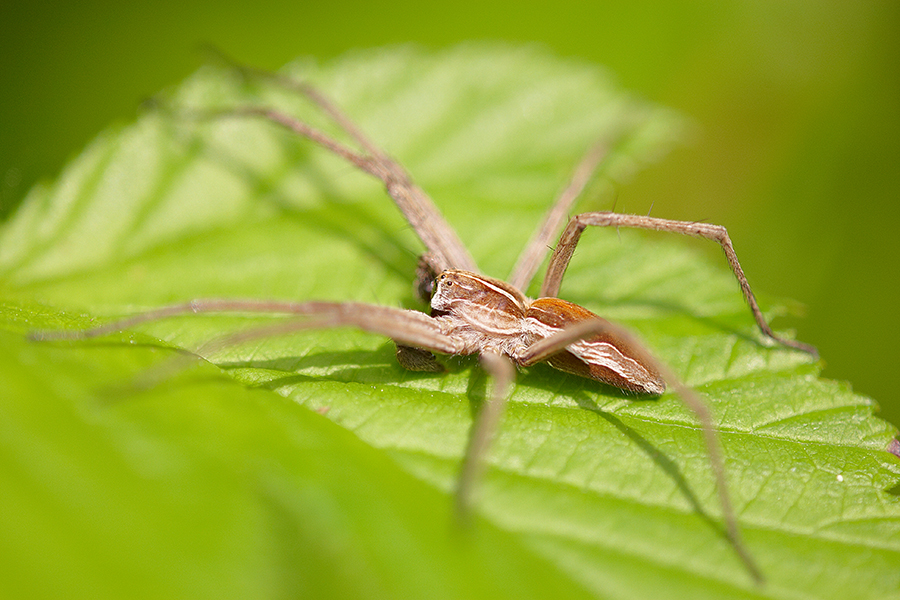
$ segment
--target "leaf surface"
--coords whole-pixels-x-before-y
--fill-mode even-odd
[[[21,338],[26,330],[85,327],[95,321],[199,297],[350,300],[420,309],[410,287],[421,246],[379,184],[321,149],[258,119],[198,121],[152,110],[132,125],[103,134],[53,183],[36,189],[0,233],[3,334],[0,499],[3,513],[4,584],[19,595],[123,595],[391,597],[887,597],[900,590],[900,502],[888,490],[900,480],[900,461],[885,451],[896,431],[873,415],[874,403],[838,383],[818,379],[818,366],[803,354],[762,344],[726,264],[708,264],[687,242],[623,231],[588,231],[569,269],[561,295],[634,329],[678,374],[707,397],[721,433],[729,485],[747,544],[768,580],[757,588],[724,538],[710,467],[695,420],[674,395],[643,401],[542,366],[520,372],[503,425],[492,448],[472,530],[454,530],[449,499],[470,426],[490,384],[471,359],[449,358],[447,375],[410,374],[395,364],[393,345],[377,336],[342,329],[260,340],[206,357],[213,363],[167,373],[172,355],[271,317],[198,315],[145,324],[131,331],[90,342],[33,344]],[[598,138],[625,131],[580,208],[597,210],[638,168],[662,155],[685,131],[682,118],[623,92],[596,66],[550,56],[536,47],[470,45],[435,54],[407,47],[360,52],[322,66],[304,59],[285,70],[327,92],[431,194],[486,273],[503,278],[580,155]],[[275,106],[336,133],[334,128],[297,95],[267,83],[247,83],[227,69],[207,67],[165,97],[173,107]]]

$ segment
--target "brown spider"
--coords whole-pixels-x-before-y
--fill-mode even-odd
[[[565,272],[585,227],[626,227],[673,232],[713,240],[722,247],[761,333],[782,345],[815,354],[814,347],[777,336],[766,323],[737,258],[727,232],[723,226],[607,212],[585,212],[570,219],[554,249],[538,299],[530,299],[521,292],[531,282],[573,204],[606,154],[606,144],[598,144],[587,153],[520,257],[508,283],[482,275],[465,247],[429,197],[415,185],[403,167],[367,138],[349,118],[313,87],[278,79],[308,97],[361,147],[356,151],[306,123],[278,111],[259,107],[246,107],[198,115],[202,118],[259,116],[300,134],[382,181],[390,195],[428,251],[420,260],[416,286],[420,297],[431,305],[431,313],[353,302],[300,302],[200,299],[147,312],[87,330],[71,332],[41,332],[33,336],[40,339],[85,339],[124,329],[139,323],[182,314],[232,311],[281,313],[303,317],[243,332],[205,344],[198,354],[251,339],[309,329],[351,326],[391,338],[397,345],[397,359],[405,368],[418,371],[443,371],[433,353],[448,355],[477,355],[494,382],[491,397],[474,425],[458,483],[457,503],[464,510],[479,474],[480,464],[501,416],[516,367],[527,367],[543,361],[558,369],[641,395],[661,395],[670,383],[701,421],[729,538],[753,574],[758,572],[744,549],[727,492],[717,438],[704,402],[624,330],[578,305],[556,297]]]

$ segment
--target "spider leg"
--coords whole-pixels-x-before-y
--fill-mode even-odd
[[[490,397],[481,408],[473,424],[457,483],[456,494],[456,513],[459,519],[465,521],[472,503],[474,491],[477,487],[484,470],[484,458],[496,433],[508,400],[508,391],[515,377],[515,369],[513,363],[502,355],[490,352],[485,352],[480,355],[481,366],[486,370],[493,380],[492,391]]]
[[[529,366],[549,358],[574,343],[601,334],[613,334],[623,344],[627,346],[629,355],[639,360],[649,371],[657,373],[671,386],[700,423],[707,452],[714,477],[726,535],[737,555],[757,582],[762,582],[763,578],[759,569],[744,543],[728,490],[720,441],[708,406],[699,393],[683,383],[667,365],[658,359],[625,328],[602,319],[591,319],[577,322],[533,344],[517,357],[517,363],[522,366]]]
[[[240,62],[217,47],[210,45],[205,48],[209,53],[245,78],[268,81],[285,89],[293,91],[305,96],[319,106],[323,111],[364,149],[371,155],[386,157],[383,151],[369,139],[355,123],[323,94],[304,81],[299,81],[287,76]]]
[[[365,136],[356,124],[323,94],[308,84],[293,81],[287,78],[273,76],[274,80],[303,94],[327,114],[331,119],[363,148],[363,153],[355,150],[322,131],[301,120],[273,108],[257,106],[249,106],[210,111],[188,110],[183,113],[194,118],[218,118],[254,116],[263,118],[304,137],[348,161],[361,170],[381,180],[390,196],[428,250],[440,271],[455,268],[477,272],[477,266],[456,233],[427,194],[415,184],[404,168]]]
[[[307,302],[298,304],[292,314],[308,316],[308,319],[292,319],[253,328],[218,338],[207,343],[198,351],[201,355],[215,352],[220,349],[254,340],[284,335],[305,330],[350,327],[388,337],[400,345],[445,354],[455,354],[460,352],[462,346],[456,339],[443,334],[438,323],[426,314],[416,311],[355,302]]]
[[[574,171],[567,185],[557,198],[521,254],[508,280],[511,285],[521,290],[526,290],[547,254],[553,238],[557,236],[571,208],[610,151],[610,142],[603,140],[594,145],[583,157]]]
[[[420,372],[428,372],[437,373],[444,372],[446,369],[441,363],[437,361],[432,352],[424,349],[397,343],[396,346],[396,357],[399,364],[408,370]]]
[[[738,281],[743,295],[759,328],[763,334],[782,345],[807,352],[817,357],[817,350],[812,346],[799,341],[786,339],[774,333],[765,319],[740,264],[727,231],[723,226],[705,223],[671,220],[652,217],[608,212],[591,212],[580,214],[572,218],[561,236],[551,258],[547,273],[540,292],[541,297],[556,297],[566,269],[584,229],[589,226],[602,227],[625,227],[670,232],[708,239],[717,243],[722,247],[729,265]]]
[[[32,334],[32,339],[44,341],[59,340],[84,340],[102,336],[143,323],[191,314],[246,313],[284,314],[287,319],[216,338],[204,344],[196,351],[197,355],[207,357],[221,350],[254,340],[289,334],[305,330],[344,327],[351,327],[390,338],[398,344],[398,354],[405,352],[413,364],[400,363],[416,370],[434,371],[441,367],[429,353],[460,354],[465,344],[457,338],[443,334],[438,321],[421,312],[369,304],[348,302],[301,302],[201,299],[185,303],[168,306],[110,322],[89,329],[60,331],[39,331]],[[459,518],[465,518],[483,469],[483,460],[505,409],[507,393],[515,375],[513,364],[500,354],[485,353],[480,356],[482,365],[494,381],[490,398],[482,408],[473,425],[457,484],[456,505]]]
[[[254,313],[281,314],[305,318],[288,319],[217,338],[207,343],[197,353],[202,355],[213,353],[220,349],[256,339],[286,334],[304,330],[340,327],[354,327],[361,330],[386,336],[403,345],[451,355],[460,351],[460,342],[443,334],[438,323],[426,314],[416,311],[355,302],[301,302],[201,299],[161,308],[121,319],[89,329],[62,331],[39,331],[32,334],[32,340],[81,340],[96,337],[129,328],[135,325],[181,315],[204,313]]]
[[[294,312],[293,307],[299,303],[246,299],[197,299],[186,302],[170,305],[114,320],[104,324],[81,330],[49,330],[32,332],[29,337],[37,341],[70,340],[81,340],[93,338],[128,329],[135,325],[189,314],[241,312],[253,313],[288,314]]]
[[[390,337],[398,344],[398,349],[411,350],[417,353],[437,352],[447,354],[458,354],[462,352],[464,343],[451,336],[444,335],[436,321],[423,313],[374,305],[350,303],[318,303],[306,303],[303,314],[314,316],[310,319],[286,321],[248,330],[214,340],[204,345],[197,353],[201,355],[211,354],[221,349],[256,339],[287,334],[302,330],[349,326]],[[473,423],[457,482],[455,497],[456,515],[464,522],[470,510],[474,495],[484,470],[484,458],[496,433],[507,403],[508,392],[516,374],[512,361],[499,354],[486,352],[480,355],[481,364],[493,381],[492,392]],[[431,358],[422,370],[431,370],[431,363],[438,364]]]

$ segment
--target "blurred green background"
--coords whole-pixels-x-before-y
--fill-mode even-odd
[[[887,419],[900,424],[900,403],[895,392],[900,328],[893,311],[900,287],[897,280],[900,170],[900,3],[893,1],[716,0],[675,2],[463,1],[448,5],[407,2],[281,2],[255,6],[240,1],[125,3],[98,0],[57,5],[7,0],[0,9],[0,216],[7,216],[35,182],[55,178],[64,163],[105,127],[132,119],[143,99],[189,75],[204,59],[199,46],[207,42],[248,63],[273,70],[300,54],[328,59],[350,49],[412,41],[433,48],[473,39],[542,43],[561,55],[582,57],[608,66],[624,86],[650,99],[677,108],[696,122],[698,132],[689,144],[621,190],[617,210],[674,218],[704,220],[727,225],[752,284],[763,296],[797,299],[804,307],[805,316],[778,319],[776,327],[796,327],[799,338],[818,346],[826,363],[825,376],[850,381],[855,389],[879,400]],[[696,242],[719,261],[717,248]]]

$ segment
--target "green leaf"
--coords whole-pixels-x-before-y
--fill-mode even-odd
[[[129,332],[87,342],[32,343],[23,338],[30,329],[87,327],[91,322],[197,297],[353,300],[418,308],[410,287],[421,246],[379,184],[326,152],[259,119],[224,119],[202,122],[151,110],[132,125],[101,135],[53,184],[37,188],[0,233],[0,290],[3,294],[0,375],[0,572],[5,596],[388,597],[886,597],[900,589],[900,501],[887,490],[900,482],[900,461],[885,451],[896,431],[872,414],[876,404],[841,384],[818,379],[818,366],[808,356],[762,343],[727,266],[702,260],[690,243],[628,232],[588,231],[567,274],[562,296],[629,326],[711,404],[724,448],[729,486],[747,545],[768,580],[757,588],[724,537],[710,466],[696,422],[674,394],[643,401],[542,366],[521,372],[490,457],[471,529],[459,531],[452,522],[450,494],[472,420],[489,383],[471,359],[449,359],[447,375],[413,374],[395,364],[392,344],[376,336],[341,329],[258,341],[208,356],[212,363],[170,372],[171,357],[222,334],[269,318],[199,315],[145,324]],[[619,90],[602,69],[531,48],[471,44],[434,55],[409,47],[360,52],[326,65],[300,60],[285,71],[326,91],[433,196],[486,273],[503,278],[580,155],[599,137],[624,127],[626,132],[581,208],[611,199],[610,182],[623,182],[684,134],[683,119]],[[174,107],[274,106],[335,131],[307,102],[271,84],[244,82],[229,69],[204,68],[166,98]]]

